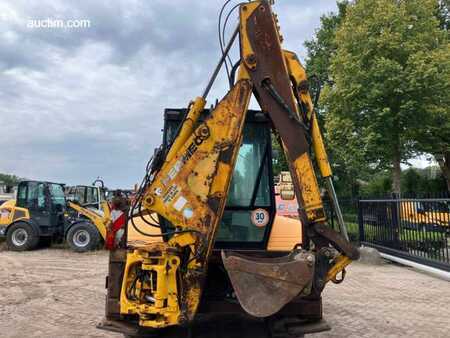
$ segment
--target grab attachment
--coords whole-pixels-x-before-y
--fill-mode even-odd
[[[226,252],[222,251],[222,259],[229,276],[237,297],[243,309],[248,313],[256,317],[267,317],[277,312],[305,289],[309,289],[312,283],[314,272],[315,258],[313,254],[309,252],[300,250],[296,250],[286,256],[274,258],[263,258],[249,257],[232,252]]]

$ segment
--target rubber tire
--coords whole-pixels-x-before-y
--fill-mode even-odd
[[[66,241],[72,250],[76,252],[81,252],[79,253],[95,250],[99,246],[100,240],[100,235],[96,227],[91,223],[86,222],[82,222],[74,225],[70,228],[66,236]],[[81,247],[77,245],[74,241],[74,237],[75,233],[80,230],[84,230],[87,231],[90,237],[89,243],[85,246]]]
[[[38,245],[39,241],[39,237],[31,225],[25,222],[18,222],[11,225],[7,231],[6,242],[9,250],[14,251],[24,251],[33,250]],[[17,246],[13,243],[12,238],[12,233],[16,230],[20,228],[24,229],[27,232],[28,238],[26,242],[22,246]]]

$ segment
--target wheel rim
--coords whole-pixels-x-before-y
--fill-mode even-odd
[[[90,240],[90,235],[87,230],[82,229],[75,231],[73,238],[73,243],[78,247],[85,247],[89,244]]]
[[[19,228],[13,231],[11,239],[13,244],[18,247],[23,246],[27,241],[29,236],[26,230],[22,228]]]

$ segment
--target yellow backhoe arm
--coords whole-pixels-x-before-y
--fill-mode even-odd
[[[251,82],[242,78],[217,106],[208,118],[193,130],[173,157],[168,157],[162,167],[146,190],[143,200],[143,208],[147,213],[154,212],[171,222],[175,228],[171,235],[171,239],[166,243],[146,248],[145,253],[138,248],[127,260],[121,296],[121,312],[141,314],[141,326],[158,327],[177,324],[192,320],[199,304],[202,285],[209,255],[213,247],[216,231],[223,212],[236,156],[241,142],[243,125],[251,91]],[[168,274],[156,273],[155,285],[161,286],[152,291],[151,285],[133,285],[137,268],[147,271],[164,271]],[[144,302],[138,301],[147,293],[151,293],[153,298],[150,306]],[[182,287],[177,288],[178,276],[182,268],[186,270],[182,275]],[[187,265],[180,267],[180,256],[189,256]],[[152,314],[152,319],[146,319],[146,314]],[[184,137],[184,129],[179,136]]]
[[[139,247],[129,247],[123,274],[120,297],[120,314],[137,316],[141,327],[157,328],[188,323],[193,320],[199,305],[208,263],[224,208],[237,155],[243,136],[243,126],[252,91],[264,113],[269,116],[280,139],[289,164],[297,199],[300,205],[299,214],[304,230],[302,244],[285,257],[274,259],[253,259],[230,252],[223,252],[222,258],[241,306],[249,313],[258,317],[271,316],[300,294],[319,297],[327,280],[336,280],[336,276],[352,260],[358,258],[358,251],[346,240],[345,227],[338,233],[326,226],[326,216],[312,160],[311,145],[323,177],[331,182],[331,171],[306,82],[306,73],[294,53],[282,51],[281,38],[269,3],[263,0],[240,4],[240,23],[225,51],[204,94],[193,102],[169,150],[158,157],[150,167],[131,209],[130,222],[140,234],[161,237],[165,240]],[[229,92],[203,121],[198,119],[206,103],[206,96],[234,40],[238,35],[240,43],[240,59],[238,79]],[[166,220],[174,227],[161,234],[148,234],[133,224],[134,217],[153,214]],[[336,198],[331,184],[332,198]],[[310,249],[310,242],[314,242],[314,249]]]
[[[265,1],[256,1],[241,6],[241,41],[245,42],[241,50],[241,57],[254,85],[255,96],[262,109],[269,115],[280,138],[290,169],[296,196],[300,206],[299,213],[302,222],[307,231],[303,232],[304,237],[302,242],[306,248],[310,240],[314,242],[316,250],[323,250],[323,255],[338,257],[328,251],[330,244],[343,255],[353,260],[359,257],[358,251],[348,241],[348,237],[332,182],[332,173],[308,88],[306,73],[295,53],[283,50],[281,46],[281,36],[276,18],[272,13],[269,3]],[[328,190],[336,210],[342,234],[337,233],[326,227],[326,217],[317,179],[312,160],[313,151],[322,176],[326,181]]]

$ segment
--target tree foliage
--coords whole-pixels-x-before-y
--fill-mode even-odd
[[[360,145],[356,142],[349,143],[344,147],[335,147],[333,143],[327,137],[326,127],[330,128],[344,136],[348,133],[351,126],[343,121],[339,121],[335,120],[335,124],[326,126],[324,121],[327,112],[319,101],[319,106],[315,107],[327,146],[327,150],[336,180],[336,189],[341,196],[348,196],[357,194],[357,181],[358,175],[366,171],[367,167],[367,163],[357,156],[361,153],[356,152]],[[337,31],[345,16],[349,1],[342,1],[337,3],[338,9],[337,13],[329,13],[320,17],[320,28],[316,30],[315,35],[313,39],[305,42],[308,56],[306,60],[306,69],[309,76],[313,75],[317,77],[322,85],[333,86],[333,80],[330,74],[331,61],[335,54],[337,49],[337,45],[335,39]],[[346,156],[349,152],[356,156]]]
[[[0,173],[0,182],[4,183],[5,185],[10,187],[13,186],[17,185],[20,180],[20,178],[14,175]]]
[[[401,162],[405,162],[415,154],[422,150],[417,139],[424,138],[424,130],[428,130],[427,135],[440,135],[439,120],[441,125],[448,122],[449,90],[450,83],[449,72],[450,52],[446,32],[440,28],[436,14],[437,0],[358,0],[346,6],[345,16],[339,26],[333,43],[337,50],[332,54],[328,77],[332,80],[325,86],[322,102],[326,111],[326,122],[327,140],[333,149],[348,149],[338,154],[342,163],[352,167],[363,161],[378,170],[393,169],[393,190],[400,193]],[[449,143],[447,136],[443,135],[443,143]]]
[[[320,20],[321,26],[315,33],[315,37],[311,40],[304,42],[308,53],[308,57],[306,61],[306,69],[308,74],[317,76],[322,84],[328,83],[332,83],[332,80],[329,75],[330,62],[332,57],[336,51],[337,47],[335,40],[336,32],[342,21],[345,16],[348,1],[337,2],[338,9],[338,13],[331,13],[321,16]]]
[[[272,155],[273,173],[274,177],[279,175],[281,171],[289,171],[289,169],[287,161],[282,148],[281,147],[277,139],[277,135],[272,135]]]
[[[413,168],[409,168],[403,171],[401,177],[401,187],[403,195],[412,197],[417,196],[439,196],[445,189],[445,181],[444,177],[440,172],[438,168],[432,166],[423,169]],[[362,187],[360,193],[362,196],[375,197],[379,197],[388,196],[391,191],[392,179],[391,175],[389,171],[381,171],[372,176],[370,181]]]

